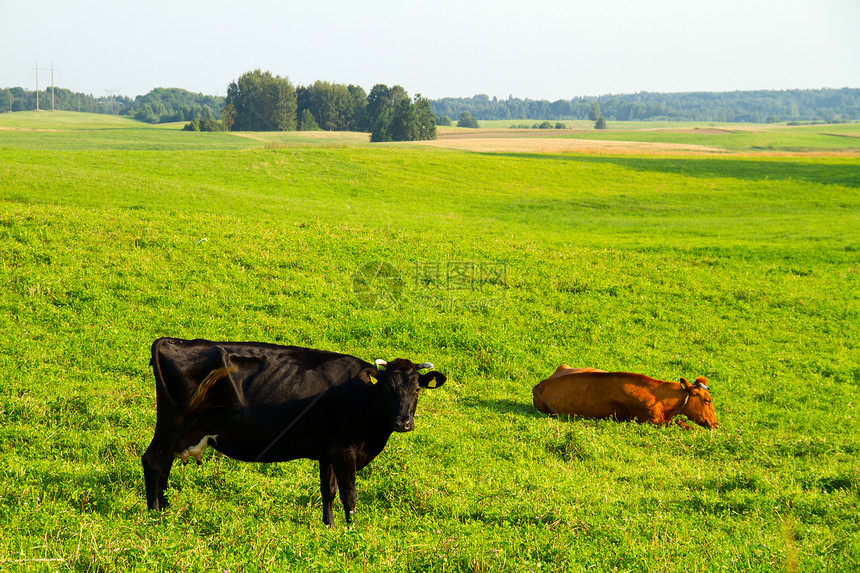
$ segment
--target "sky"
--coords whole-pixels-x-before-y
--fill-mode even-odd
[[[51,67],[54,85],[94,96],[118,94],[134,98],[158,87],[181,88],[209,95],[225,95],[229,84],[247,71],[258,69],[290,79],[294,85],[308,85],[317,80],[359,85],[369,92],[375,84],[401,85],[410,93],[434,99],[477,95],[554,100],[622,93],[805,89],[860,87],[860,0],[435,0],[423,3],[406,0],[205,1],[187,0],[106,3],[101,0],[0,0],[0,87],[43,88],[51,84]]]

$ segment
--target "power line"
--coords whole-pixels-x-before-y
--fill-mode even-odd
[[[37,61],[34,70],[35,70],[36,86],[36,111],[40,111],[39,104],[39,98],[38,75],[39,69],[38,65]]]
[[[35,89],[36,97],[36,111],[41,111],[40,107],[39,94],[39,83],[38,78],[40,69],[36,61],[35,67],[31,69],[35,71],[36,91]],[[51,73],[51,111],[55,111],[55,106],[54,73],[55,69],[52,62],[50,69]]]
[[[106,97],[106,104],[109,109],[111,114],[114,114],[115,95],[121,91],[117,89],[105,89]]]
[[[54,66],[52,61],[51,68],[51,101],[52,111],[55,111],[55,107],[54,105],[55,101],[54,92]]]

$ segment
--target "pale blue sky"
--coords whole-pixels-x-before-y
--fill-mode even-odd
[[[412,95],[419,93],[431,98],[488,95],[552,100],[615,93],[860,87],[860,0],[565,0],[437,0],[417,3],[406,0],[201,1],[189,0],[108,3],[91,0],[0,0],[0,87],[35,87],[38,61],[40,86],[48,86],[53,63],[55,85],[101,97],[109,89],[134,98],[156,87],[177,87],[213,95],[225,95],[228,84],[246,71],[257,68],[290,78],[294,84],[308,84],[318,79],[360,85],[369,91],[375,83],[400,84]]]

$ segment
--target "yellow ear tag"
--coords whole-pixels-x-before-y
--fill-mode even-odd
[[[428,388],[434,388],[437,386],[437,382],[435,378],[432,378],[428,383]]]
[[[379,382],[378,381],[375,377],[371,376],[369,376],[369,381],[370,379],[371,384],[375,385]]]

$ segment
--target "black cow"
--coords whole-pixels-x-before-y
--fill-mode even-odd
[[[347,522],[351,521],[356,501],[355,474],[381,452],[392,432],[411,432],[420,387],[437,389],[447,378],[436,370],[420,375],[418,370],[434,367],[430,363],[416,364],[401,358],[388,363],[378,359],[376,366],[352,356],[307,348],[251,342],[220,342],[159,338],[153,343],[151,363],[156,381],[157,418],[153,440],[142,457],[147,503],[149,509],[165,509],[168,504],[164,494],[174,457],[186,462],[193,456],[199,463],[201,451],[208,445],[234,459],[256,462],[277,462],[306,457],[319,461],[324,524],[333,524],[332,502],[339,486]]]

